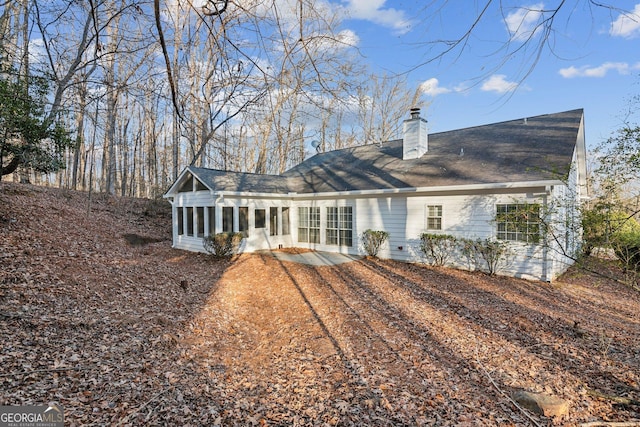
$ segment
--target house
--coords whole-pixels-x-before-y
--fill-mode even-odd
[[[580,246],[580,222],[578,206],[586,196],[586,158],[583,110],[579,109],[428,135],[427,121],[413,108],[410,117],[403,122],[403,139],[316,154],[281,175],[266,175],[223,171],[188,166],[164,196],[171,202],[173,215],[173,247],[191,251],[203,251],[202,237],[212,233],[235,231],[245,233],[240,251],[296,247],[352,254],[362,253],[359,243],[361,233],[368,229],[389,231],[391,237],[378,256],[411,262],[424,260],[418,244],[421,233],[445,234],[472,239],[496,239],[508,241],[513,255],[501,273],[549,282],[569,267]],[[533,206],[540,218],[517,213]],[[470,267],[464,257],[458,255],[454,263],[461,267]],[[516,214],[504,217],[504,211]]]

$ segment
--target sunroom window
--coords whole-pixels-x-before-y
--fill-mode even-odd
[[[177,215],[178,235],[184,235],[184,212],[183,207],[179,207],[176,209]]]
[[[197,235],[198,237],[202,237],[204,236],[205,224],[204,211],[204,207],[196,207],[197,230]]]
[[[194,211],[193,207],[187,207],[186,210],[187,229],[186,234],[189,236],[194,236]]]
[[[230,233],[233,232],[233,222],[234,208],[232,207],[223,207],[222,210],[222,226],[223,230],[222,231],[226,233]]]
[[[282,234],[285,235],[289,235],[290,233],[290,222],[289,211],[289,207],[283,207],[282,210]]]
[[[273,236],[278,235],[278,208],[276,207],[270,207],[269,221],[270,235]]]
[[[254,226],[257,229],[261,229],[266,228],[266,210],[264,209],[255,209],[254,212],[255,217]]]
[[[248,236],[249,226],[249,208],[245,206],[238,207],[239,222],[239,226],[238,231],[243,234],[244,238]]]
[[[207,206],[208,224],[209,228],[208,229],[208,235],[214,235],[215,233],[215,206],[209,206],[208,208]]]

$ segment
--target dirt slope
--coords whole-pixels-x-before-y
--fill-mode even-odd
[[[242,256],[223,262],[171,249],[168,204],[94,195],[90,205],[86,194],[0,182],[0,367],[0,405],[42,404],[53,401],[63,404],[68,425],[528,425],[575,425],[596,421],[640,420],[640,294],[623,286],[576,271],[554,285],[378,260],[364,260],[333,267],[312,267],[279,261],[267,254]],[[509,398],[517,390],[543,392],[568,400],[572,406],[566,419],[551,419],[518,409]]]

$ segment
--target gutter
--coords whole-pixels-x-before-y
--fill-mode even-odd
[[[447,186],[423,187],[413,187],[367,190],[303,193],[292,192],[284,193],[270,193],[235,191],[217,191],[213,193],[219,197],[227,196],[232,197],[261,198],[286,199],[294,200],[297,199],[317,199],[347,197],[388,196],[399,195],[420,195],[457,192],[467,192],[483,190],[504,190],[527,189],[543,189],[547,193],[553,186],[566,184],[560,180],[544,180],[542,181],[527,181],[507,183],[471,184]]]

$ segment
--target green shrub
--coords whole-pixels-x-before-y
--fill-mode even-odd
[[[627,230],[617,232],[613,235],[610,243],[616,255],[626,270],[640,271],[640,231],[631,229],[625,229]]]
[[[243,237],[241,233],[219,233],[214,235],[210,235],[203,238],[203,246],[206,252],[216,258],[222,258],[229,257],[236,253]]]
[[[583,212],[583,222],[585,254],[589,256],[591,248],[598,247],[607,247],[612,249],[626,271],[640,271],[640,224],[634,217],[619,209],[609,204],[601,204]]]
[[[471,259],[478,265],[483,265],[485,271],[491,275],[495,275],[506,262],[510,252],[508,246],[507,242],[493,239],[479,239],[475,240],[469,239],[462,239],[462,250],[465,255]]]
[[[430,264],[438,266],[444,266],[448,261],[459,245],[458,241],[454,236],[443,234],[438,234],[422,233],[420,236],[420,249],[423,253]]]
[[[602,247],[610,247],[616,250],[616,247],[626,247],[640,236],[640,224],[637,220],[621,210],[617,210],[612,205],[600,203],[592,208],[582,212],[583,242],[583,251],[585,255],[590,255],[593,248]]]
[[[583,242],[582,249],[585,256],[590,256],[594,248],[604,247],[607,239],[606,234],[607,230],[606,221],[606,212],[599,206],[594,207],[594,208],[582,211],[582,218]]]
[[[381,247],[385,244],[389,237],[389,233],[385,231],[367,229],[367,230],[362,233],[361,238],[361,242],[364,252],[369,256],[376,257]]]

